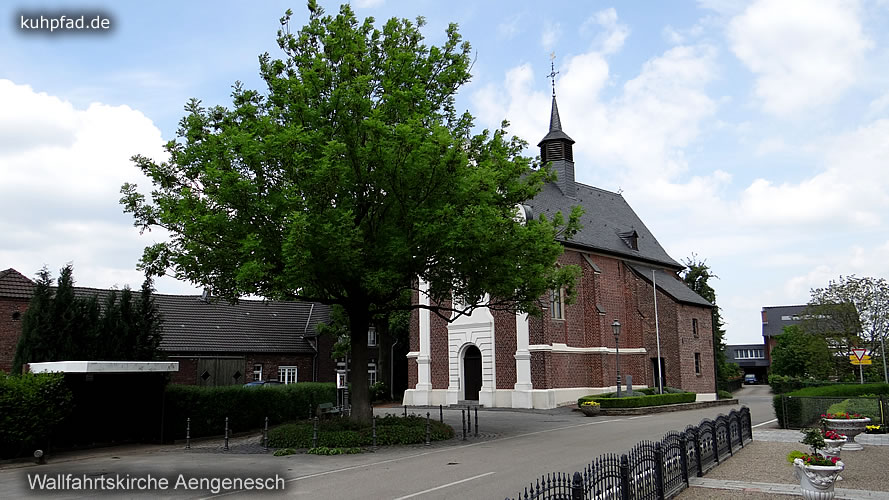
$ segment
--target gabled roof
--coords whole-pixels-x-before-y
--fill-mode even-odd
[[[252,300],[241,300],[235,304],[222,301],[205,301],[199,295],[176,295],[154,294],[155,302],[163,318],[163,334],[160,349],[169,353],[244,353],[248,352],[279,353],[315,353],[314,347],[305,339],[316,334],[316,324],[329,321],[329,306],[310,302],[287,302]],[[75,295],[81,297],[97,296],[101,304],[110,294],[111,290],[75,287]],[[134,291],[134,299],[138,300],[140,292]]]
[[[787,326],[801,324],[802,318],[808,305],[792,305],[788,306],[768,306],[762,308],[763,316],[763,327],[762,332],[763,336],[776,336],[783,333],[783,328]]]
[[[563,243],[596,251],[659,264],[678,270],[684,267],[670,257],[621,195],[576,182],[576,194],[574,198],[566,197],[554,183],[546,183],[536,197],[527,203],[533,210],[534,215],[542,213],[551,218],[559,210],[566,216],[570,214],[573,206],[578,205],[583,206],[584,212],[581,221],[582,229],[570,240],[560,239]],[[634,231],[639,236],[636,240],[638,249],[634,250],[626,241],[625,235]]]
[[[10,268],[0,272],[0,297],[30,299],[33,293],[35,286],[34,282],[14,269]]]
[[[630,263],[626,263],[643,279],[650,283],[652,282],[652,274],[654,271],[657,288],[678,302],[700,306],[709,307],[714,306],[692,290],[672,272],[662,269],[658,269],[636,263]]]

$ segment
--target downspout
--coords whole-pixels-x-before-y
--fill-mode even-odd
[[[390,377],[389,381],[390,389],[390,400],[394,400],[394,347],[399,343],[397,338],[390,347],[390,356],[389,360],[390,368]]]
[[[313,362],[312,371],[313,375],[312,379],[313,383],[318,381],[317,365],[317,361],[319,352],[318,345],[318,340],[316,336],[314,343],[310,342],[310,344],[315,352],[313,356]],[[311,320],[314,308],[315,303],[312,303],[305,327],[304,328],[304,338],[306,338],[307,331]]]

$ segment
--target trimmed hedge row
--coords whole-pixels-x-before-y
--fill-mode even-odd
[[[165,439],[184,439],[186,432],[186,419],[191,417],[191,437],[222,435],[224,431],[225,417],[229,417],[229,428],[232,433],[261,428],[267,416],[271,425],[307,417],[320,403],[334,403],[336,399],[335,383],[322,383],[302,382],[297,384],[262,387],[229,386],[225,387],[206,387],[179,385],[168,385],[165,395]]]
[[[0,456],[4,458],[18,456],[31,447],[45,445],[55,428],[69,416],[73,408],[71,391],[66,384],[63,374],[40,374],[26,373],[20,376],[10,376],[0,371]]]
[[[696,393],[690,392],[682,393],[670,393],[641,396],[634,396],[617,398],[613,397],[603,397],[600,395],[586,396],[578,399],[578,406],[587,401],[594,401],[599,402],[602,408],[631,408],[695,402],[696,398]]]
[[[838,385],[834,381],[818,380],[808,378],[778,375],[774,374],[768,376],[768,383],[771,389],[774,394],[784,394],[806,388],[813,388]]]
[[[319,422],[318,447],[347,448],[373,445],[372,427],[362,426],[348,419],[325,419]],[[425,442],[426,418],[414,415],[403,417],[390,415],[376,420],[377,445],[417,444]],[[280,425],[269,431],[269,445],[278,448],[284,447],[307,448],[312,447],[313,423],[309,421]],[[430,435],[432,441],[451,439],[455,434],[451,427],[436,420],[430,420]]]
[[[780,426],[784,428],[795,428],[815,425],[820,419],[821,413],[837,413],[830,410],[831,406],[861,397],[871,395],[889,395],[889,384],[881,383],[875,384],[836,384],[828,386],[810,387],[797,390],[786,394],[773,396],[773,407]],[[786,408],[788,417],[786,422],[784,412]],[[782,400],[782,396],[787,397]],[[856,403],[852,403],[853,408]]]

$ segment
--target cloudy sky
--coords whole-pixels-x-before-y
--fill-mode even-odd
[[[730,343],[761,342],[760,310],[763,306],[806,303],[810,290],[842,275],[889,276],[889,237],[885,219],[889,196],[889,1],[806,1],[564,2],[492,1],[431,1],[360,0],[352,3],[360,17],[427,17],[427,41],[440,44],[447,23],[456,21],[475,51],[474,80],[460,92],[459,105],[473,113],[481,126],[494,127],[504,118],[512,123],[511,131],[534,145],[547,132],[550,98],[550,53],[556,52],[557,88],[563,127],[575,140],[577,181],[620,192],[677,261],[695,254],[711,265]],[[0,205],[0,269],[12,267],[31,277],[44,264],[54,271],[72,261],[78,285],[99,287],[140,285],[142,277],[135,267],[144,246],[164,237],[156,232],[141,235],[118,204],[120,184],[127,181],[148,185],[128,158],[137,153],[159,159],[163,141],[173,139],[187,99],[195,96],[208,105],[227,104],[233,82],[260,89],[257,56],[265,51],[278,56],[275,38],[279,18],[288,7],[295,11],[293,24],[300,26],[307,17],[303,2],[164,2],[89,4],[110,19],[111,29],[103,33],[41,33],[21,28],[24,1],[0,5]],[[81,14],[86,3],[52,2],[43,13]],[[164,293],[194,293],[191,285],[161,278],[157,288]],[[321,2],[331,14],[339,8],[335,2]],[[24,14],[33,14],[38,5],[30,1]]]

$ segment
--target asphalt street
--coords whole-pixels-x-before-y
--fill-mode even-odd
[[[173,488],[177,481],[205,477],[242,477],[282,478],[275,486],[284,488],[262,494],[269,497],[294,498],[390,499],[496,498],[516,497],[523,488],[544,474],[557,471],[572,472],[580,469],[602,454],[624,452],[640,441],[660,439],[669,430],[677,430],[739,407],[735,405],[695,410],[630,417],[586,417],[570,408],[542,411],[479,410],[479,436],[461,440],[461,414],[459,410],[444,409],[444,419],[457,430],[458,438],[430,446],[384,447],[370,453],[341,456],[294,455],[282,457],[253,453],[221,452],[219,442],[200,442],[191,451],[177,445],[96,450],[51,460],[48,465],[23,467],[5,466],[0,471],[0,498],[32,497],[36,494],[53,498],[95,498],[96,490],[34,491],[28,486],[36,474],[52,477],[69,474],[79,477],[99,478],[144,477],[149,474],[170,479],[169,488],[138,492],[129,490],[108,492],[109,498],[130,497],[173,498],[254,497],[258,492],[234,489],[213,494],[212,488]],[[753,424],[762,428],[773,426],[774,415],[767,386],[746,387],[736,394],[741,402],[751,409]],[[400,412],[402,408],[376,409],[377,414]],[[437,419],[436,409],[413,409],[424,416],[427,410]]]

